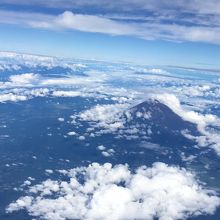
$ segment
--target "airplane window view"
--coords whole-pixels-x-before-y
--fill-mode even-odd
[[[216,0],[203,1],[199,0],[121,0],[117,1],[105,0],[0,0],[0,220],[131,220],[135,219],[152,220],[220,220],[220,1]]]

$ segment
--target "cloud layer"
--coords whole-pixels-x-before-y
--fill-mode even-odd
[[[183,219],[189,216],[196,216],[202,214],[212,214],[220,204],[220,200],[212,191],[204,189],[197,183],[193,175],[185,170],[176,167],[168,166],[163,163],[155,163],[152,168],[143,166],[138,168],[134,173],[129,170],[128,166],[124,165],[118,165],[114,167],[108,163],[101,165],[94,163],[89,166],[76,168],[62,173],[69,176],[69,181],[54,181],[49,179],[37,185],[29,186],[28,195],[20,198],[16,201],[8,206],[7,212],[12,212],[22,209],[26,209],[30,215],[41,217],[48,220],[81,219],[143,219],[153,219],[156,217],[162,220],[166,220]]]
[[[220,140],[219,130],[220,122],[218,113],[209,110],[216,108],[220,95],[219,75],[216,71],[207,73],[214,78],[210,81],[203,78],[205,76],[203,72],[198,73],[194,70],[185,70],[182,76],[175,70],[164,68],[162,69],[149,67],[128,65],[117,65],[99,62],[67,60],[49,57],[20,54],[5,52],[0,52],[0,63],[2,78],[0,82],[0,103],[24,101],[37,97],[53,98],[55,97],[70,98],[79,97],[91,100],[94,99],[103,101],[101,103],[97,102],[81,111],[72,114],[69,122],[76,126],[86,123],[91,127],[80,135],[87,137],[94,137],[109,133],[117,134],[117,138],[134,139],[142,139],[145,141],[152,137],[152,125],[144,123],[142,128],[138,123],[134,125],[125,126],[127,122],[131,119],[128,109],[150,98],[155,98],[166,105],[185,120],[197,124],[201,136],[193,136],[188,132],[181,132],[184,137],[191,139],[201,147],[208,147],[214,149],[220,156]],[[137,117],[150,119],[150,114],[138,112]],[[59,76],[53,73],[57,68],[65,73]],[[44,69],[43,74],[39,72],[39,69]],[[188,103],[187,106],[182,106],[181,103]],[[97,65],[103,69],[97,70]],[[200,76],[202,80],[195,80]],[[81,71],[81,75],[77,72]]]
[[[2,0],[1,3],[13,4],[17,5],[36,6],[42,6],[50,8],[62,8],[66,9],[69,8],[74,9],[91,8],[95,9],[100,8],[105,11],[110,10],[125,11],[129,12],[135,9],[138,10],[149,10],[154,11],[158,10],[167,11],[171,11],[171,10],[175,11],[177,10],[190,13],[204,13],[208,14],[212,13],[219,14],[219,10],[220,4],[218,0],[203,1],[197,0],[193,0],[189,1],[183,0],[176,1],[174,2],[170,0],[160,0],[156,1],[152,0],[138,0],[134,1],[130,0],[112,1],[110,2],[107,0],[79,0],[75,1],[69,0],[65,0],[65,2],[61,0],[51,0],[47,1],[41,0],[34,0],[30,1],[24,0],[16,1],[18,0]]]
[[[48,1],[32,1],[31,3],[26,1],[16,1],[10,0],[6,4],[18,4],[30,6],[33,11],[33,5],[37,8],[38,6],[50,8],[62,8],[60,14],[48,13],[50,14],[32,12],[0,10],[0,23],[13,24],[27,26],[34,28],[44,28],[52,30],[64,30],[66,29],[114,35],[121,35],[132,36],[143,39],[150,40],[158,39],[163,40],[181,41],[204,42],[220,44],[220,28],[219,24],[220,20],[219,2],[215,0],[207,2],[203,2],[196,0],[188,1],[182,0],[177,2],[160,0],[156,1],[149,0],[145,1],[141,0],[137,1],[125,0],[117,2],[113,2],[97,0],[91,1]]]

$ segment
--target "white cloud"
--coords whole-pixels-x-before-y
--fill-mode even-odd
[[[58,16],[55,20],[54,25],[58,27],[72,29],[83,31],[92,32],[104,33],[116,35],[129,35],[133,33],[132,27],[128,26],[130,25],[122,24],[120,23],[107,18],[101,17],[102,16],[91,15],[75,14],[69,11],[65,11],[64,13]]]
[[[103,151],[101,152],[104,157],[110,157],[112,155],[110,153],[106,151]]]
[[[12,52],[0,51],[0,57],[12,59],[16,59],[21,61],[25,61],[44,62],[50,62],[50,63],[54,61],[54,57],[44,56],[37,55],[27,54]],[[10,21],[7,16],[11,17],[13,20],[13,16],[16,14],[14,12],[6,11],[1,11],[0,9],[0,16],[4,17],[5,15],[7,21]],[[29,16],[35,17],[33,15],[33,14],[24,13],[22,14],[27,16],[27,17],[23,18],[26,20],[27,18],[31,18]],[[19,20],[19,16],[21,16],[23,15],[18,13],[17,12],[18,18],[18,22]],[[3,22],[3,20],[0,21]],[[34,15],[36,15],[35,13]]]
[[[162,69],[158,68],[154,68],[148,69],[144,68],[142,71],[146,73],[159,74],[163,74],[170,75],[170,73]]]
[[[83,94],[81,92],[77,91],[55,91],[51,94],[54,96],[61,97],[72,97],[83,96]]]
[[[204,115],[197,113],[198,112],[188,110],[188,111],[183,109],[180,103],[180,102],[176,96],[172,94],[169,94],[165,93],[167,94],[156,95],[156,99],[157,99],[163,103],[168,106],[177,114],[185,120],[197,124],[200,129],[201,127],[201,129],[210,124],[215,123],[217,119],[216,116],[209,114]]]
[[[83,85],[92,86],[92,83],[101,83],[108,79],[106,75],[100,75],[97,77],[98,74],[94,74],[87,77],[79,76],[66,76],[58,78],[52,77],[54,78],[42,78],[41,85],[44,86],[55,86],[75,85]],[[69,92],[61,91],[59,92],[58,90],[57,94],[55,91],[55,95],[56,95],[68,96],[68,92],[70,95],[71,93]],[[73,93],[71,94],[76,94],[77,93]]]
[[[100,145],[96,148],[101,151],[102,151],[106,149],[107,148],[102,145]]]
[[[63,122],[65,121],[65,119],[60,117],[59,119],[58,117],[58,121]]]
[[[77,115],[78,118],[83,121],[94,122],[96,122],[95,127],[97,127],[102,128],[106,130],[106,132],[113,132],[123,127],[123,121],[121,117],[124,111],[128,106],[128,104],[124,104],[114,104],[98,105],[82,112]]]
[[[107,151],[103,151],[101,152],[104,157],[109,157],[114,155],[115,151],[114,149],[108,149]]]
[[[35,5],[45,6],[50,8],[75,9],[99,8],[100,10],[105,11],[113,10],[118,12],[126,12],[130,14],[135,10],[140,10],[160,11],[161,13],[166,15],[167,12],[171,12],[169,14],[171,17],[172,13],[178,12],[182,12],[194,14],[194,13],[219,14],[219,10],[220,4],[218,0],[203,1],[197,0],[192,0],[186,3],[185,0],[180,0],[174,2],[170,0],[160,0],[156,1],[152,0],[135,0],[137,1],[129,0],[113,1],[109,2],[108,0],[93,0],[75,1],[75,2],[68,0],[64,2],[61,0],[52,0],[48,1],[40,0],[31,0],[33,1],[20,0],[19,2],[16,0],[0,0],[3,2],[8,4]]]
[[[14,64],[6,64],[2,63],[1,65],[0,63],[0,71],[11,70],[19,70],[22,68],[18,65]]]
[[[140,21],[132,18],[137,15],[131,15],[132,22],[126,22],[126,19],[123,19],[123,15],[119,14],[119,19],[113,19],[107,15],[101,15],[97,14],[93,15],[87,14],[75,14],[70,11],[65,11],[59,15],[51,15],[35,13],[7,11],[0,10],[0,23],[14,24],[32,27],[33,28],[40,28],[54,30],[70,29],[89,32],[94,32],[115,35],[127,35],[149,40],[157,39],[178,41],[206,42],[220,44],[220,28],[217,26],[213,26],[213,23],[216,23],[220,21],[220,15],[210,16],[207,18],[207,14],[199,17],[195,15],[186,21],[181,16],[178,17],[176,13],[171,13],[171,11],[161,15],[156,13],[151,16],[147,21],[145,17]],[[183,25],[179,21],[183,20],[183,23],[192,23],[189,25]],[[167,23],[163,21],[167,19]]]
[[[35,83],[39,81],[39,77],[41,77],[37,74],[31,73],[25,73],[23,74],[13,75],[9,77],[9,79],[12,84],[21,85],[27,84],[31,84]]]
[[[94,73],[88,74],[88,76],[87,77],[81,76],[73,76],[65,75],[61,77],[48,77],[33,73],[24,73],[22,74],[11,75],[8,81],[0,81],[0,88],[5,89],[3,88],[24,87],[39,87],[66,86],[79,85],[83,86],[83,85],[88,87],[87,90],[92,87],[92,89],[95,85],[96,83],[96,87],[105,81],[109,79],[109,78],[110,77],[105,74]],[[65,90],[58,90],[53,92],[52,95],[55,96],[72,97],[84,95],[89,96],[89,93],[86,93],[85,89],[83,90],[84,94],[83,93],[79,91]]]
[[[32,87],[38,85],[40,81],[40,75],[32,73],[23,73],[25,74],[20,74],[12,75],[9,77],[9,81],[3,82],[0,81],[0,88],[4,88],[19,87]]]
[[[53,170],[49,169],[46,169],[45,172],[47,174],[53,174]]]
[[[17,95],[12,93],[8,93],[6,94],[0,94],[0,102],[5,102],[10,101],[15,102],[19,101],[23,101],[27,100],[27,97],[23,95]]]
[[[126,109],[127,105],[123,104],[108,104],[104,105],[97,105],[94,107],[79,114],[80,119],[90,121],[110,122],[114,121],[116,115],[121,112],[122,109]]]
[[[82,135],[77,138],[82,141],[85,140],[85,136],[82,136]]]
[[[153,150],[161,150],[164,148],[160,146],[160,145],[148,142],[142,142],[140,145],[140,147],[142,147],[146,149]]]
[[[27,96],[28,98],[37,97],[44,97],[49,95],[50,94],[50,90],[47,88],[35,88],[37,89],[25,90],[24,89],[23,94]]]
[[[13,212],[22,209],[26,209],[30,215],[43,218],[48,220],[81,219],[136,219],[152,219],[157,218],[161,220],[168,220],[182,219],[203,214],[213,214],[220,204],[220,200],[213,191],[205,189],[198,183],[192,174],[184,169],[176,167],[168,166],[163,163],[155,163],[151,168],[143,166],[138,168],[133,174],[126,165],[118,165],[114,167],[108,163],[101,165],[94,163],[87,167],[78,167],[62,174],[69,176],[69,181],[53,181],[49,179],[37,185],[31,186],[28,191],[28,195],[20,198],[7,207],[7,212]],[[84,178],[82,184],[78,178]]]
[[[28,90],[19,89],[15,88],[16,89],[11,90],[11,92],[2,93],[2,95],[0,92],[0,102],[4,102],[13,101],[11,102],[25,101],[31,98],[36,97],[44,97],[48,95],[49,94],[49,90],[47,88],[43,88]],[[21,85],[20,83],[19,86]]]
[[[218,131],[214,129],[209,129],[210,124],[211,125],[218,126],[220,125],[220,120],[217,116],[209,114],[203,115],[197,112],[190,110],[186,110],[181,106],[180,102],[176,96],[172,94],[160,94],[155,96],[156,98],[157,99],[166,105],[171,109],[177,114],[185,120],[190,122],[196,124],[198,128],[198,130],[201,134],[201,136],[196,137],[186,133],[183,135],[188,138],[197,141],[199,146],[203,147],[206,146],[213,148],[217,153],[219,156],[220,154],[220,136],[219,131]]]
[[[72,136],[74,136],[78,134],[74,131],[71,131],[67,133],[67,135]]]

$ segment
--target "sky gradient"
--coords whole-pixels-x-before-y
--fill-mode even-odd
[[[46,1],[40,0],[19,0],[1,0],[0,7],[0,50],[12,51],[66,57],[93,59],[113,61],[133,62],[150,65],[173,65],[206,68],[220,68],[219,58],[220,54],[220,2],[216,0],[212,0],[208,2],[202,2],[198,0],[182,0],[175,2],[168,0],[139,0],[135,1],[127,0],[122,0],[117,2],[104,0],[85,0],[77,1],[67,0],[63,1],[59,0],[50,0]]]

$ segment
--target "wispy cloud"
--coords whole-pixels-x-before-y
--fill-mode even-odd
[[[75,14],[70,11],[66,11],[58,15],[54,15],[48,14],[12,11],[0,10],[0,23],[28,26],[34,28],[38,28],[54,30],[65,30],[65,29],[106,34],[115,35],[122,35],[133,36],[148,40],[152,40],[156,39],[172,41],[179,41],[206,42],[220,44],[220,27],[212,25],[220,20],[220,16],[209,16],[209,21],[206,21],[207,16],[199,17],[194,17],[189,25],[189,18],[184,18],[180,23],[181,19],[175,18],[175,14],[165,15],[155,15],[142,17],[133,16],[111,15],[105,15]]]
[[[108,10],[121,11],[119,12],[125,11],[127,12],[137,10],[147,10],[156,11],[160,10],[165,11],[177,11],[187,13],[185,12],[192,13],[204,13],[209,14],[211,13],[220,14],[219,8],[220,6],[220,2],[217,0],[204,1],[198,0],[193,0],[189,1],[185,0],[174,1],[170,0],[135,0],[137,1],[129,0],[114,1],[104,0],[75,0],[77,1],[69,0],[50,0],[46,1],[42,0],[31,0],[33,1],[23,0],[18,1],[16,0],[1,0],[1,4],[5,3],[6,4],[22,5],[31,6],[35,5],[36,6],[42,6],[50,8],[56,8],[71,9],[71,10],[75,9],[90,8],[99,9],[103,11],[110,11]]]

